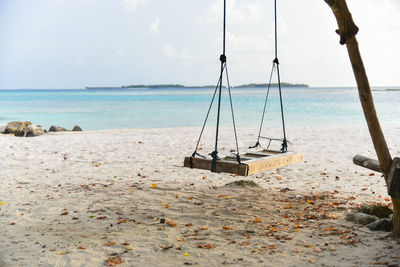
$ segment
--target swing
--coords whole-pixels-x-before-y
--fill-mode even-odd
[[[286,136],[284,120],[278,58],[277,55],[277,23],[276,0],[274,1],[275,21],[275,57],[273,64],[268,87],[267,94],[256,144],[248,149],[250,150],[240,154],[238,145],[235,121],[227,66],[226,62],[225,47],[226,17],[226,0],[224,0],[223,23],[223,52],[220,58],[221,64],[220,75],[209,107],[206,116],[195,150],[190,157],[185,157],[184,162],[184,167],[209,170],[212,172],[223,172],[246,176],[285,166],[299,162],[303,160],[303,155],[293,152],[287,152],[288,143]],[[233,127],[236,145],[236,152],[221,158],[218,155],[218,140],[220,117],[222,82],[224,72],[226,73],[227,85],[232,117]],[[265,137],[261,136],[261,132],[269,94],[274,69],[276,69],[278,81],[279,89],[281,113],[283,132],[283,139]],[[204,129],[217,92],[218,92],[217,117],[215,148],[211,154],[211,158],[201,155],[197,152]],[[280,150],[270,150],[269,147],[272,141],[278,141],[282,141],[282,146]],[[260,139],[266,139],[270,141],[267,149],[262,149],[260,143]]]

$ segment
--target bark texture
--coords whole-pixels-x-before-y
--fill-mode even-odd
[[[360,53],[356,36],[358,29],[353,20],[345,0],[324,0],[331,8],[336,18],[339,28],[336,32],[340,35],[340,44],[346,45],[353,71],[357,84],[360,99],[364,114],[382,172],[383,172],[386,183],[387,182],[392,163],[392,158],[385,140],[376,111],[369,83],[368,79]],[[400,198],[392,198],[394,209],[394,233],[400,234]]]

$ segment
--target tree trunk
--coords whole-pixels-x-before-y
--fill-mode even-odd
[[[357,84],[360,99],[364,114],[378,159],[382,171],[386,182],[387,182],[392,163],[392,159],[377,116],[375,107],[369,83],[359,49],[356,37],[358,29],[353,20],[345,0],[324,0],[331,8],[337,20],[339,28],[336,32],[340,35],[340,44],[346,44],[353,71]],[[392,198],[394,209],[394,225],[393,232],[400,235],[400,198]]]

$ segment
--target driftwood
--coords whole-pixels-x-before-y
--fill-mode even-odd
[[[359,49],[356,37],[358,29],[354,22],[345,0],[324,0],[332,10],[336,18],[339,28],[336,32],[340,35],[340,44],[346,45],[353,71],[357,84],[360,100],[373,144],[378,158],[379,164],[387,184],[388,186],[389,175],[392,165],[392,159],[379,122],[374,103],[369,83]],[[394,223],[393,232],[400,235],[400,198],[391,196],[394,208]]]
[[[395,157],[393,160],[392,166],[388,175],[387,186],[387,190],[389,195],[394,198],[400,198],[400,158]],[[361,155],[355,155],[353,158],[353,163],[359,166],[378,172],[382,173],[379,163],[376,159],[372,159]]]
[[[353,163],[357,165],[374,171],[382,173],[378,160],[369,158],[361,155],[355,155],[353,158]]]

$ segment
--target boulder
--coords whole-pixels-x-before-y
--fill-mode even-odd
[[[388,219],[387,218],[383,218],[376,221],[372,222],[368,224],[367,225],[368,228],[373,231],[384,231],[389,232],[391,231],[393,227],[393,223]]]
[[[58,132],[67,131],[67,129],[59,126],[56,126],[52,125],[49,129],[48,131],[51,132]]]
[[[29,121],[14,121],[9,123],[8,123],[4,131],[5,134],[14,134],[14,136],[25,136],[26,134],[27,127],[33,123]]]
[[[46,131],[41,125],[37,125],[31,124],[26,129],[26,137],[30,137],[37,136],[44,134]]]
[[[77,125],[75,125],[72,130],[73,131],[82,131],[81,127]]]
[[[366,205],[356,210],[359,212],[361,212],[367,214],[376,216],[379,218],[388,218],[390,214],[393,214],[393,212],[389,207],[380,205]]]
[[[377,216],[367,214],[359,212],[353,212],[355,213],[351,213],[346,216],[346,220],[349,221],[359,224],[366,225],[379,219]]]

